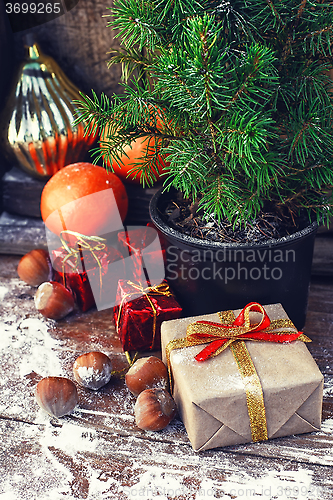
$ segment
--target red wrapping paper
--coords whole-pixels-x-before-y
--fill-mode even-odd
[[[165,266],[166,260],[165,250],[158,235],[158,244],[153,242],[158,234],[155,228],[150,227],[131,227],[127,230],[118,232],[118,241],[122,250],[125,259],[128,255],[132,258],[130,260],[126,259],[127,271],[127,276],[133,276],[133,281],[142,282],[146,282],[146,277],[144,269],[154,269],[159,267],[161,262],[161,255]]]
[[[65,284],[65,286],[71,289],[75,296],[76,302],[81,310],[85,312],[92,307],[96,305],[94,297],[86,271],[91,271],[93,276],[101,280],[102,286],[100,290],[100,294],[109,294],[114,283],[114,279],[110,274],[109,264],[120,259],[123,261],[123,257],[116,249],[107,247],[103,250],[98,250],[94,252],[102,267],[100,268],[95,258],[90,251],[84,250],[80,253],[79,264],[76,266],[76,256],[71,256],[68,258],[68,252],[62,247],[52,251],[53,261],[53,266],[55,270],[55,280]],[[125,277],[125,265],[123,271],[123,277]],[[120,276],[115,277],[118,280]]]
[[[144,295],[135,288],[136,284],[123,280],[119,280],[118,284],[117,299],[117,306],[114,307],[113,312],[115,325],[124,351],[134,351],[157,350],[161,350],[161,323],[166,320],[179,318],[182,310],[178,303],[170,291],[165,279],[162,284],[170,295],[155,295],[153,291],[150,293],[149,291]],[[154,308],[155,312],[155,333],[154,330]]]

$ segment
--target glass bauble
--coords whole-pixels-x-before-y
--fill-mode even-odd
[[[52,58],[43,54],[37,44],[32,44],[27,47],[27,59],[21,64],[16,82],[6,105],[1,121],[1,138],[3,148],[11,161],[18,165],[33,176],[41,178],[48,178],[66,165],[83,160],[86,152],[94,141],[94,134],[84,134],[84,125],[80,123],[74,126],[75,119],[80,115],[74,100],[80,100],[79,90],[70,81]]]

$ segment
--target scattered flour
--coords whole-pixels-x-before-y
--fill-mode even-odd
[[[331,375],[325,375],[324,389],[323,391],[324,397],[327,396],[333,395],[333,376]]]
[[[241,457],[229,451],[219,450],[202,454],[192,452],[181,423],[176,420],[165,430],[150,439],[124,430],[121,423],[126,420],[128,427],[133,419],[132,400],[127,397],[125,388],[114,394],[114,403],[119,409],[119,415],[110,415],[102,411],[77,407],[72,416],[52,421],[48,415],[32,403],[32,390],[28,384],[30,375],[34,373],[40,376],[63,375],[66,356],[60,339],[54,339],[49,332],[53,323],[42,318],[29,306],[23,305],[21,310],[12,311],[9,301],[3,301],[6,313],[0,322],[0,350],[4,368],[0,375],[0,414],[6,415],[6,419],[0,419],[0,432],[6,437],[0,445],[2,465],[6,471],[11,471],[10,476],[0,478],[0,500],[131,500],[136,499],[177,500],[200,500],[208,498],[230,499],[295,500],[325,500],[331,497],[321,495],[320,478],[315,478],[313,466],[291,464],[295,458],[295,446],[285,447],[285,468],[277,462],[261,470],[263,461],[246,453]],[[109,432],[103,432],[82,424],[82,420],[97,415],[110,425]],[[327,454],[317,456],[318,464],[333,465],[332,451],[327,447]],[[333,433],[333,418],[323,422],[322,436]],[[333,392],[333,382],[330,378],[324,381],[327,396]],[[0,285],[0,301],[11,292],[10,288]],[[93,393],[96,400],[104,395]],[[299,458],[306,460],[299,449]],[[326,477],[326,495],[329,481]],[[81,419],[81,424],[76,423],[75,419]]]
[[[321,431],[322,432],[326,434],[330,434],[333,435],[333,418],[329,418],[331,419],[327,419],[322,422]]]
[[[63,375],[63,367],[56,350],[62,344],[51,337],[49,332],[50,322],[43,319],[30,317],[22,319],[15,316],[8,316],[5,321],[0,321],[0,351],[2,360],[8,360],[1,375],[0,386],[2,393],[0,400],[0,412],[9,411],[11,415],[20,415],[22,419],[28,417],[25,413],[29,402],[26,397],[25,377],[32,373],[36,373],[41,377],[52,375],[57,376]]]
[[[167,472],[163,471],[156,467],[149,467],[147,471],[142,474],[139,481],[130,487],[124,486],[121,491],[129,498],[133,498],[137,497],[142,498],[151,498],[158,497],[158,500],[169,500],[170,498],[176,498],[183,494],[185,498],[190,498],[191,489],[183,484],[183,479],[182,475],[171,474]]]
[[[7,293],[9,292],[9,289],[8,288],[4,286],[0,286],[0,301],[2,301]]]
[[[42,449],[45,452],[51,448],[59,449],[68,456],[75,457],[77,453],[88,452],[92,453],[96,451],[98,444],[97,434],[95,430],[86,428],[66,420],[62,420],[59,424],[60,426],[55,428],[49,425],[50,418],[40,409],[37,421],[45,423],[44,431],[39,441]]]
[[[123,440],[124,446],[116,448],[112,439],[106,439],[96,430],[87,428],[65,419],[61,419],[56,426],[50,424],[50,418],[40,410],[36,425],[21,424],[13,429],[19,446],[24,447],[29,441],[34,448],[33,453],[14,456],[9,449],[5,460],[12,461],[12,475],[0,483],[0,500],[74,500],[78,498],[88,500],[131,500],[135,499],[178,500],[200,500],[208,498],[230,499],[295,500],[323,500],[320,486],[315,486],[313,471],[303,466],[297,468],[278,464],[270,469],[259,470],[256,466],[256,457],[244,457],[244,463],[240,463],[232,454],[219,451],[214,455],[199,455],[174,443],[173,453],[167,453],[163,443],[143,442],[133,436]],[[253,474],[246,472],[252,462]],[[216,474],[217,470],[226,472]]]
[[[2,368],[0,378],[0,414],[22,419],[34,421],[35,413],[35,405],[31,403],[34,398],[33,389],[34,383],[30,383],[30,377],[36,376],[40,378],[51,375],[56,376],[64,375],[63,365],[64,361],[59,355],[62,351],[62,341],[51,337],[51,331],[55,321],[45,319],[36,310],[31,295],[31,288],[16,278],[9,281],[5,286],[0,286],[0,296],[6,296],[4,300],[0,301],[0,354],[2,362]],[[16,298],[15,305],[11,306],[11,299]],[[21,296],[21,301],[16,300]]]
[[[262,497],[267,500],[276,499],[283,500],[300,499],[310,499],[318,500],[320,498],[321,487],[313,485],[313,471],[302,468],[296,471],[285,471],[287,470],[265,472],[260,478],[254,479],[246,473],[241,481],[238,475],[230,476],[223,491],[232,498],[238,499],[243,498],[251,498]]]
[[[81,366],[77,368],[77,373],[82,382],[83,386],[89,387],[96,390],[109,382],[111,375],[112,368],[111,365],[104,364],[102,370],[97,369],[92,366],[86,367],[88,366]]]

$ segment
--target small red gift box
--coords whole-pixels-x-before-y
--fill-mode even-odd
[[[166,273],[164,271],[166,262],[165,251],[158,233],[155,228],[146,226],[129,226],[126,230],[118,232],[118,241],[121,247],[126,262],[127,270],[127,277],[131,276],[133,280],[139,282],[146,281],[146,274],[151,282],[160,282]],[[130,255],[130,259],[126,258]]]
[[[91,251],[82,249],[71,256],[65,248],[61,247],[52,251],[52,263],[53,267],[56,271],[55,279],[64,284],[74,292],[76,301],[79,307],[82,311],[86,311],[95,305],[100,310],[112,306],[115,301],[116,293],[116,284],[119,278],[125,277],[125,269],[122,255],[114,247],[105,247],[104,249]]]
[[[165,279],[160,285],[145,288],[139,283],[119,279],[117,295],[117,306],[114,307],[114,322],[124,351],[133,351],[156,350],[161,349],[160,338],[161,323],[166,320],[179,318],[182,310],[170,290]]]

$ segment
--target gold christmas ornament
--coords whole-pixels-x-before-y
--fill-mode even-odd
[[[84,135],[84,127],[81,123],[77,125],[73,125],[75,119],[78,115],[78,110],[73,101],[80,99],[79,90],[71,83],[57,64],[52,58],[43,54],[36,43],[27,46],[27,59],[20,67],[17,80],[4,111],[1,122],[1,140],[3,148],[11,161],[15,161],[22,168],[33,176],[41,178],[48,178],[66,165],[82,160],[86,152],[95,139],[95,134]]]

